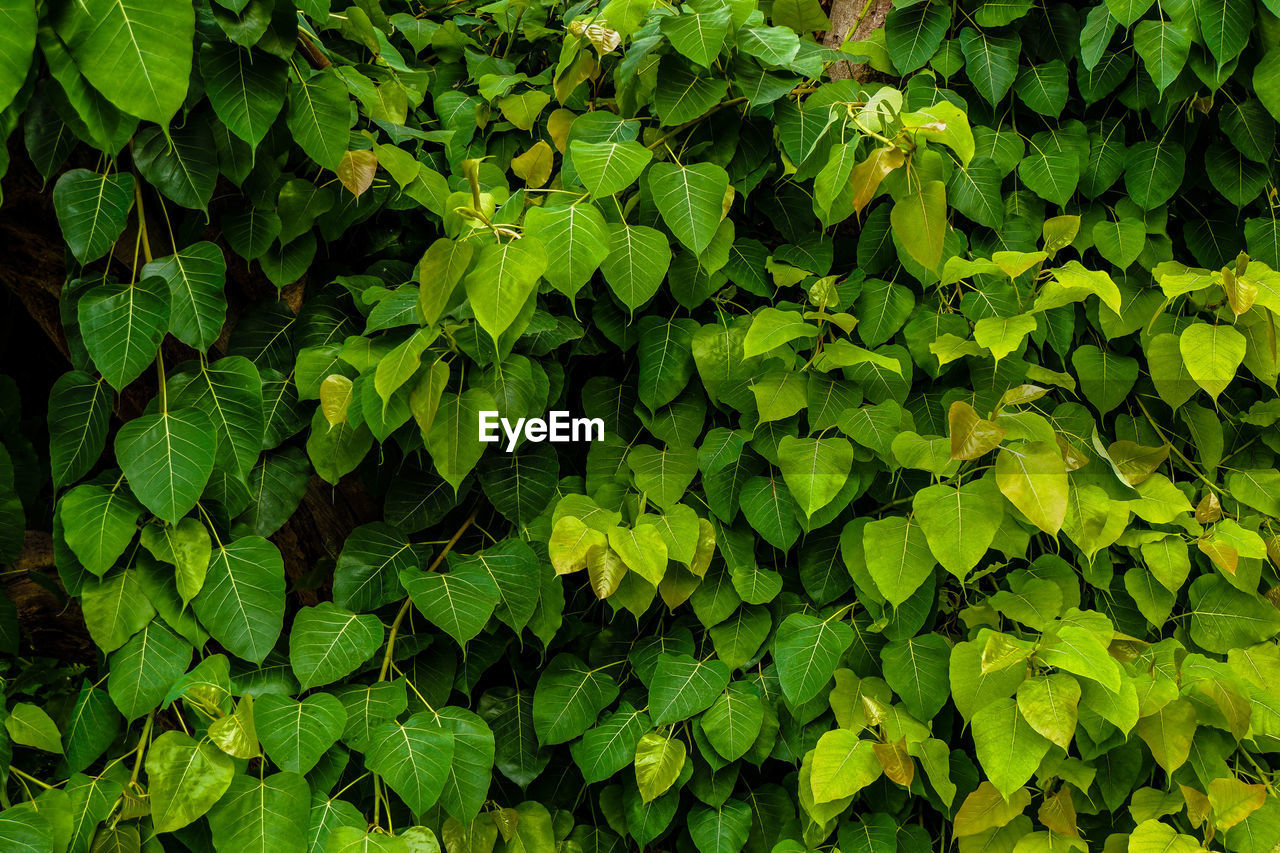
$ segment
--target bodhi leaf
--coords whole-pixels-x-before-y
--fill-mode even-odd
[[[153,821],[157,831],[169,832],[184,827],[206,814],[231,786],[234,773],[232,759],[211,744],[198,742],[183,732],[169,731],[160,735],[147,751],[146,767]]]
[[[1004,515],[994,482],[989,477],[965,483],[958,488],[942,485],[930,486],[917,492],[913,499],[915,517],[936,560],[946,569],[962,581],[967,573],[977,566],[982,557],[991,546],[1004,519]]]

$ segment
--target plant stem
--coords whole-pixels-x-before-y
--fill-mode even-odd
[[[147,716],[145,723],[144,728],[139,740],[136,752],[135,761],[130,781],[130,785],[136,785],[153,725],[154,711]]]

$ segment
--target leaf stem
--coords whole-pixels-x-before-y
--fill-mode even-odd
[[[26,773],[17,767],[10,765],[9,770],[23,779],[39,786],[46,790],[53,790],[56,786],[44,782]]]
[[[1207,485],[1211,489],[1221,495],[1228,494],[1200,471],[1197,466],[1178,449],[1156,422],[1143,403],[1140,397],[1135,395],[1134,399],[1140,409],[1159,437],[1182,462],[1186,465],[1190,472]]]

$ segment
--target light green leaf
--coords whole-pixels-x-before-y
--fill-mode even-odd
[[[975,567],[992,544],[1004,518],[1004,514],[994,481],[990,477],[966,482],[958,489],[944,485],[929,486],[917,492],[913,499],[914,519],[924,534],[930,550],[939,563],[961,581]]]
[[[919,523],[904,516],[888,516],[867,524],[863,531],[863,544],[867,568],[881,594],[896,607],[911,597],[933,571],[936,564],[930,550],[927,539]]]
[[[883,769],[873,748],[874,740],[859,738],[857,732],[847,729],[839,728],[824,733],[819,739],[814,749],[809,779],[814,802],[820,804],[838,801],[854,795],[880,777]]]
[[[613,195],[631,186],[638,178],[653,157],[651,150],[634,141],[616,142],[588,142],[581,140],[574,140],[568,145],[575,172],[593,197],[600,198]]]
[[[648,804],[669,790],[678,778],[686,760],[686,746],[680,739],[665,737],[653,730],[643,735],[638,742],[634,759],[636,779],[642,801]]]
[[[1246,338],[1230,326],[1197,323],[1185,328],[1179,338],[1179,348],[1190,377],[1216,401],[1220,394],[1229,386],[1245,356],[1246,350]]]
[[[800,439],[784,435],[778,447],[778,464],[789,489],[806,516],[811,517],[815,512],[829,504],[840,492],[849,476],[854,456],[853,448],[849,441],[843,438]]]
[[[944,241],[947,230],[945,185],[940,181],[927,181],[901,196],[895,203],[891,212],[891,223],[894,235],[909,257],[928,271],[936,270],[941,261]]]
[[[525,216],[525,234],[547,247],[548,260],[545,276],[552,286],[571,298],[586,284],[610,253],[610,231],[600,210],[587,201],[559,208],[534,207]],[[580,168],[580,161],[575,158],[575,165]]]
[[[537,282],[548,267],[548,255],[542,243],[535,239],[526,238],[502,244],[487,242],[478,251],[475,263],[464,279],[464,286],[477,322],[496,341],[515,320],[536,288]]]
[[[4,724],[5,729],[14,744],[34,748],[61,755],[63,751],[62,738],[57,726],[44,710],[36,705],[28,703],[17,703],[10,710]]]
[[[1040,734],[1020,715],[1016,702],[1009,697],[992,702],[974,713],[971,722],[973,737],[982,770],[1001,794],[1007,798],[1029,781],[1051,746],[1051,742]]]
[[[1054,535],[1061,529],[1067,510],[1067,473],[1059,450],[1045,441],[1017,443],[1002,447],[997,456],[995,466],[996,482],[1004,496],[1034,524],[1047,533]]]

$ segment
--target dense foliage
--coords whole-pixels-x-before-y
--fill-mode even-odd
[[[81,612],[96,660],[78,663],[41,654],[17,605],[2,598],[4,851],[515,853],[897,851],[1272,851],[1280,838],[1273,769],[1280,755],[1280,400],[1276,399],[1280,253],[1273,168],[1280,95],[1278,0],[899,1],[871,37],[833,50],[820,0],[400,2],[372,0],[0,0],[0,137],[8,138],[6,193],[44,179],[66,265],[52,332],[71,362],[48,388],[35,358],[10,356],[0,388],[0,557]],[[560,410],[604,421],[599,442],[482,444],[478,413],[493,409],[512,421]],[[23,562],[39,531],[51,531],[56,573]]]

